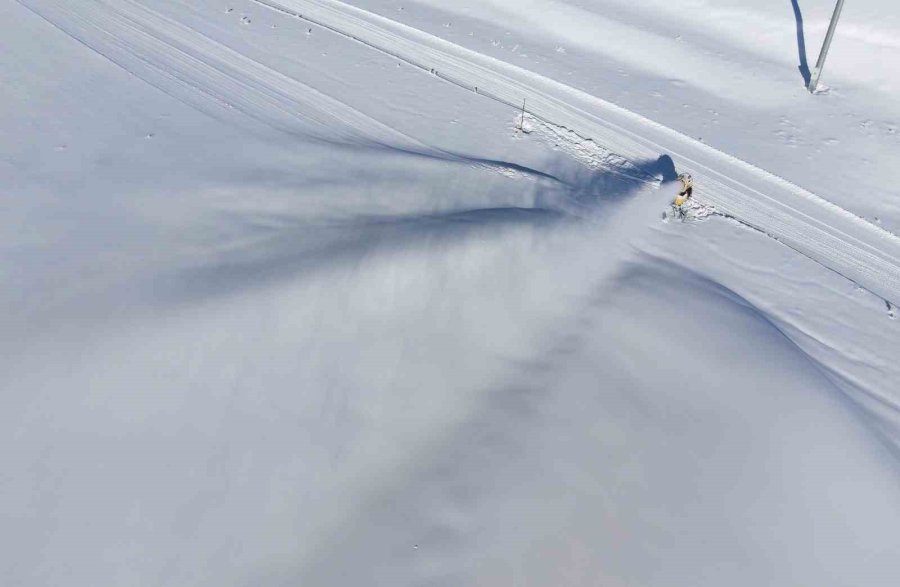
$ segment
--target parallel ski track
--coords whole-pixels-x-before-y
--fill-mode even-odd
[[[786,180],[625,109],[535,73],[467,49],[424,32],[335,0],[252,0],[258,4],[307,21],[347,37],[420,68],[454,84],[518,109],[526,97],[528,111],[533,115],[574,132],[636,162],[667,154],[677,161],[680,169],[693,174],[699,197],[715,206],[720,212],[762,232],[897,306],[900,299],[900,238]]]
[[[17,0],[24,6],[76,40],[144,81],[208,114],[233,120],[234,110],[281,131],[300,133],[325,140],[338,140],[349,143],[383,143],[421,153],[437,151],[418,141],[299,81],[282,74],[131,0],[86,0],[77,3],[64,0]]]
[[[303,19],[434,74],[451,83],[518,109],[526,97],[530,114],[570,130],[636,163],[670,154],[681,169],[693,173],[699,197],[715,206],[719,211],[769,235],[895,305],[900,305],[900,240],[893,235],[787,181],[643,117],[551,79],[464,48],[402,24],[334,0],[252,0],[258,4]],[[311,125],[322,129],[321,138],[328,139],[336,135],[349,142],[381,142],[421,153],[437,151],[329,96],[265,66],[132,0],[87,0],[76,5],[66,0],[17,0],[22,4],[83,44],[160,89],[219,117],[234,108],[277,128],[307,133]]]

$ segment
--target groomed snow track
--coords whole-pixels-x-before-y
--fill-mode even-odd
[[[900,305],[900,241],[897,237],[794,184],[646,118],[558,82],[467,49],[399,23],[334,0],[252,0],[258,4],[316,24],[434,74],[451,83],[519,109],[525,97],[530,114],[566,128],[632,161],[652,160],[664,154],[671,156],[680,170],[693,174],[700,198],[716,207],[720,212],[761,231],[895,305]],[[152,11],[132,0],[90,0],[72,8],[66,0],[17,0],[74,38],[145,79],[182,99],[204,95],[202,107],[209,109],[209,96],[221,101],[220,106],[236,107],[276,125],[296,117],[299,105],[303,115],[326,127],[334,121],[358,137],[420,146],[417,142],[299,83]]]

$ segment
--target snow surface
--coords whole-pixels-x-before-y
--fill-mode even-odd
[[[831,1],[419,0],[169,0],[21,0],[0,3],[0,260],[2,323],[0,375],[0,585],[895,585],[900,574],[900,289],[898,154],[900,17],[887,0],[848,2],[822,82],[829,88],[815,97],[805,92],[800,52],[812,63],[833,6]],[[720,211],[702,222],[662,221],[682,169],[695,173],[698,201]]]

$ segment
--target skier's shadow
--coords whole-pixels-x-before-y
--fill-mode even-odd
[[[799,64],[798,68],[806,86],[810,84],[811,74],[807,59],[802,13],[797,0],[791,0],[796,22],[796,29],[798,49],[799,59]]]
[[[678,175],[672,158],[667,153],[659,156],[657,160],[646,163],[642,166],[643,171],[652,176],[660,177],[663,182],[675,181]]]

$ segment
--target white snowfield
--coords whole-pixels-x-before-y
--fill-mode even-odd
[[[0,2],[0,574],[0,586],[89,585],[216,586],[515,586],[895,587],[900,571],[900,203],[898,197],[900,20],[892,0],[848,1],[819,96],[806,93],[803,77],[833,9],[833,0],[19,0]],[[683,222],[664,215],[677,190],[676,172],[692,173],[702,212]]]
[[[698,187],[698,198],[715,206],[719,211],[765,233],[895,305],[900,305],[900,238],[791,183],[679,133],[619,107],[529,71],[474,52],[374,14],[334,0],[254,0],[260,4],[322,26],[430,72],[450,82],[515,108],[525,100],[527,111],[547,121],[566,128],[634,162],[650,162],[663,155],[671,156],[680,172],[692,173]],[[132,0],[106,0],[75,5],[61,0],[23,0],[19,1],[107,58],[194,104],[198,93],[278,126],[290,126],[290,119],[299,108],[327,128],[336,127],[366,140],[420,149],[424,146],[329,98],[154,12]]]

